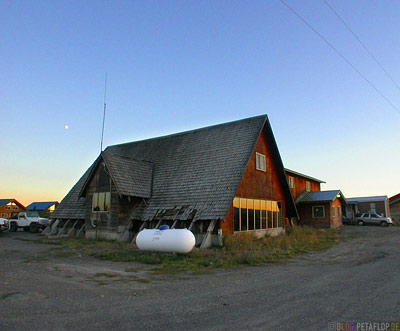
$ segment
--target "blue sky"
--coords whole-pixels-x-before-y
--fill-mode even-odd
[[[104,146],[168,134],[267,113],[286,167],[326,181],[322,189],[341,189],[346,197],[368,195],[393,195],[400,192],[399,114],[333,51],[278,0],[260,1],[4,1],[0,3],[1,60],[0,67],[1,162],[2,182],[0,196],[4,198],[14,197],[26,204],[34,200],[60,200],[99,154],[103,108],[104,76],[108,72],[107,113]],[[328,0],[398,83],[400,83],[400,39],[400,3],[396,1],[344,1]],[[400,92],[322,1],[285,0],[322,34],[386,95],[400,109]]]

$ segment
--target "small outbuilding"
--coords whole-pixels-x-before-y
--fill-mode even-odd
[[[300,225],[310,225],[319,228],[337,228],[342,226],[342,212],[343,208],[346,204],[346,200],[341,191],[339,190],[332,190],[330,191],[308,192],[298,197],[296,203],[300,217]]]
[[[375,213],[385,217],[390,217],[391,213],[390,212],[390,208],[388,196],[370,196],[366,197],[361,197],[349,198],[347,199],[346,216],[351,219],[354,219],[355,214],[360,213]]]

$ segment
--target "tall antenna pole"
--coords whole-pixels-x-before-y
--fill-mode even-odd
[[[106,106],[106,97],[107,79],[107,73],[106,71],[105,77],[105,81],[104,98],[104,104],[103,121],[102,127],[101,144],[101,153],[103,150],[103,146],[104,128],[105,124]]]

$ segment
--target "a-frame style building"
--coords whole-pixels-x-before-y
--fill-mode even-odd
[[[75,233],[78,228],[85,232],[87,238],[104,238],[134,241],[137,233],[144,228],[155,228],[165,224],[175,228],[188,228],[196,235],[196,243],[205,248],[218,240],[218,235],[243,231],[253,231],[260,235],[268,233],[275,234],[282,232],[292,218],[299,217],[289,188],[281,158],[267,116],[264,115],[246,119],[162,137],[107,147],[62,201],[51,217],[55,222],[53,228],[63,229],[64,233]]]

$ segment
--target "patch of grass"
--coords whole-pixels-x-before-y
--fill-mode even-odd
[[[5,250],[2,252],[13,253],[22,253],[23,251],[22,250],[12,249],[10,250]]]
[[[44,262],[48,260],[48,258],[46,257],[36,257],[23,261],[23,263],[41,262]]]
[[[252,233],[241,233],[224,236],[224,244],[223,248],[195,249],[188,254],[177,254],[141,251],[133,244],[115,241],[78,239],[74,238],[57,239],[63,246],[78,254],[95,257],[99,259],[120,262],[136,262],[155,265],[153,269],[153,274],[173,274],[181,272],[201,272],[217,268],[233,268],[248,265],[255,266],[275,263],[284,263],[294,256],[312,251],[319,251],[328,249],[341,239],[341,230],[329,229],[316,229],[308,227],[298,227],[288,230],[286,234],[275,237],[256,238]],[[134,272],[140,269],[128,268],[125,272]]]
[[[115,274],[103,273],[97,273],[93,276],[96,277],[101,277],[112,278],[117,276]]]
[[[13,240],[17,240],[21,241],[30,242],[36,244],[53,245],[61,245],[63,244],[56,239],[51,239],[53,240],[47,239],[35,239],[17,238],[13,238]]]
[[[68,251],[64,251],[60,252],[56,254],[55,255],[56,258],[66,258],[70,257],[74,255],[74,252]]]
[[[49,245],[61,245],[63,244],[56,239],[40,239],[38,240],[32,240],[32,242],[36,243],[34,244]]]
[[[143,270],[143,268],[141,267],[129,267],[131,268],[126,268],[125,271],[126,272],[132,273],[137,272]]]
[[[350,233],[349,233],[345,235],[346,239],[355,239],[363,237],[364,237],[368,234],[365,232],[352,232]]]
[[[11,293],[7,293],[0,296],[1,301],[2,300],[5,300],[13,296],[14,295],[20,294],[20,292],[9,292]]]
[[[143,278],[138,278],[134,280],[141,283],[150,283],[150,280]]]

